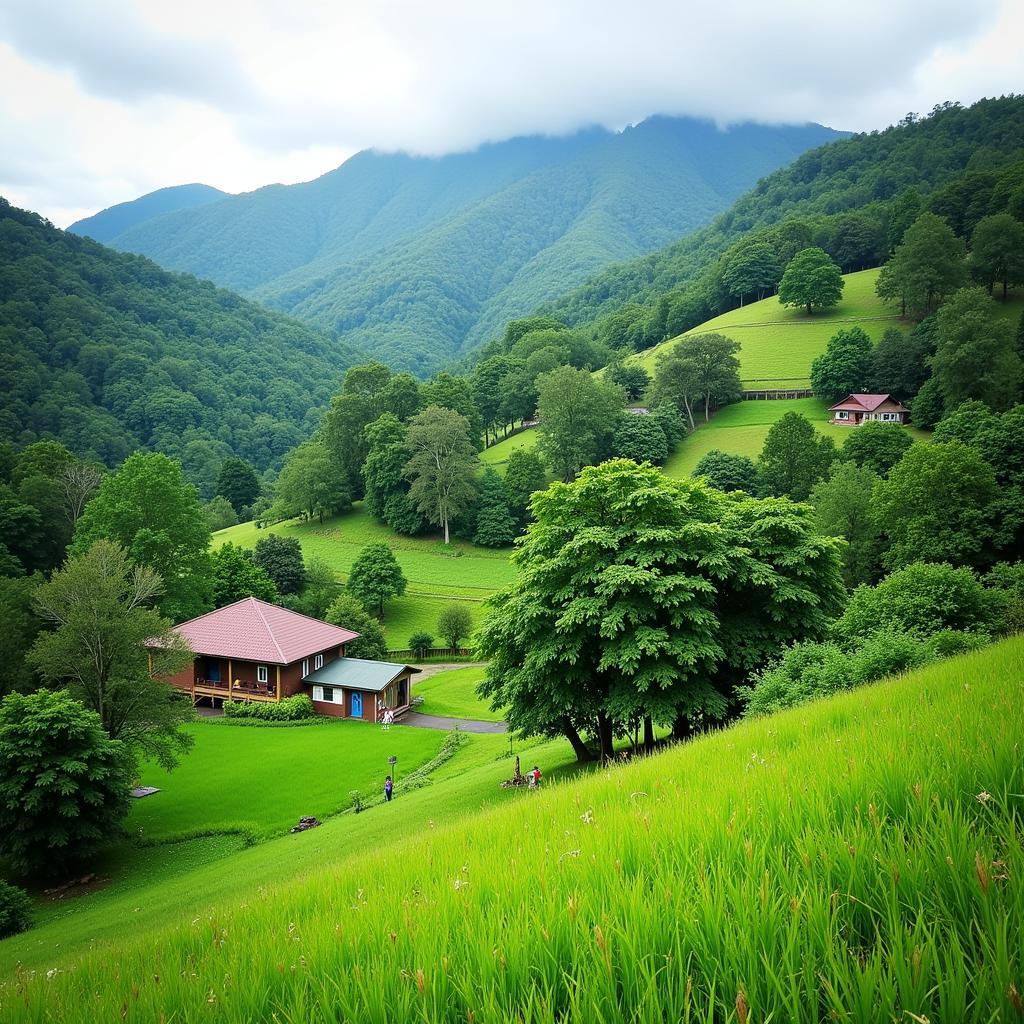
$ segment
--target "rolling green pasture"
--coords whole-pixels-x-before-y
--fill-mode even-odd
[[[891,307],[884,305],[874,291],[879,270],[872,269],[846,275],[843,298],[836,308],[808,316],[804,310],[782,307],[776,295],[723,314],[686,333],[683,337],[712,332],[724,333],[740,343],[740,373],[746,387],[808,386],[811,361],[824,351],[828,340],[839,330],[859,326],[876,342],[889,326],[907,330],[911,325],[895,316]],[[658,356],[679,341],[678,336],[636,355],[631,361],[640,363],[654,376]],[[755,381],[776,382],[758,385]]]
[[[219,897],[199,888],[158,928],[150,912],[93,951],[69,937],[64,959],[30,956],[16,983],[0,989],[0,1015],[25,1021],[170,1020],[550,1021],[781,1020],[1014,1020],[1024,965],[1024,846],[1019,842],[1024,786],[1019,737],[1024,734],[1024,638],[1013,638],[992,648],[784,713],[710,734],[656,756],[532,793],[507,794],[504,804],[473,815],[470,801],[424,830],[418,796],[444,807],[440,785],[358,817],[376,824],[339,859],[328,827],[278,842],[275,871],[253,876],[254,855],[268,856],[271,844],[240,854],[242,872],[260,882]],[[8,966],[16,952],[30,950],[31,933],[0,945]],[[400,824],[407,813],[422,826],[413,833]]]
[[[383,541],[391,547],[408,580],[407,594],[386,604],[384,626],[389,644],[394,648],[404,648],[413,633],[426,630],[436,635],[437,617],[448,602],[457,600],[466,604],[477,624],[483,616],[483,600],[495,591],[511,582],[514,574],[508,560],[509,549],[490,549],[455,540],[447,547],[436,537],[411,538],[398,535],[373,519],[358,502],[352,511],[323,522],[288,522],[267,527],[268,531],[298,539],[307,558],[314,555],[325,559],[344,581],[354,560],[368,543]],[[230,541],[251,549],[263,533],[250,521],[214,534],[214,546]]]
[[[856,428],[836,426],[829,424],[826,403],[815,398],[765,401],[743,401],[729,405],[714,413],[708,423],[699,423],[695,431],[683,439],[662,470],[671,478],[682,478],[690,475],[703,455],[714,449],[747,456],[756,460],[772,425],[789,412],[797,412],[810,420],[818,432],[832,437],[840,447]],[[929,436],[927,432],[908,427],[915,439],[925,439]]]
[[[376,792],[389,772],[387,756],[397,755],[400,773],[410,772],[435,756],[444,736],[433,731],[396,726],[384,733],[378,725],[349,721],[329,721],[322,724],[292,727],[247,727],[209,719],[190,727],[196,745],[170,774],[156,765],[147,765],[142,774],[142,784],[159,787],[162,792],[134,802],[128,826],[148,838],[160,838],[202,830],[221,831],[236,830],[263,836],[289,828],[304,814],[325,818],[350,806],[350,791]]]
[[[424,704],[418,709],[425,714],[473,719],[484,721],[501,721],[504,717],[491,709],[489,701],[481,700],[476,693],[476,686],[484,678],[485,666],[468,666],[463,668],[449,670],[435,674],[420,682],[414,682],[414,695],[424,697]]]

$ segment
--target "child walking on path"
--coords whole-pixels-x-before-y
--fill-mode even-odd
[[[386,802],[390,802],[392,800],[393,790],[393,783],[392,778],[389,774],[386,778],[384,785],[384,793]]]

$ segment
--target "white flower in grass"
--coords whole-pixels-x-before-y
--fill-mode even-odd
[[[592,808],[588,808],[581,816],[581,820],[583,823],[588,825],[594,822],[594,814]]]
[[[976,795],[976,800],[983,804],[987,803],[988,801],[992,799],[990,794],[986,791],[983,791]]]

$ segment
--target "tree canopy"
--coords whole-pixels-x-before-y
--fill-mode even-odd
[[[797,412],[788,412],[772,425],[765,440],[758,462],[761,485],[767,493],[802,501],[807,499],[814,484],[826,475],[831,464],[837,456],[836,447],[831,438],[818,434],[808,419]]]
[[[405,593],[406,579],[391,549],[386,543],[376,542],[365,546],[353,562],[346,585],[348,591],[368,609],[376,606],[380,618],[384,618],[384,605],[387,600]]]
[[[803,306],[809,316],[814,308],[825,309],[835,306],[840,301],[845,283],[840,269],[822,248],[810,247],[798,252],[787,265],[779,285],[779,302],[785,306]]]

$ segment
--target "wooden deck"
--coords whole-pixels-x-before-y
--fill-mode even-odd
[[[216,681],[196,678],[190,690],[194,702],[201,698],[219,698],[223,700],[238,700],[262,702],[276,702],[280,701],[279,683],[241,683],[230,687],[226,681]]]

